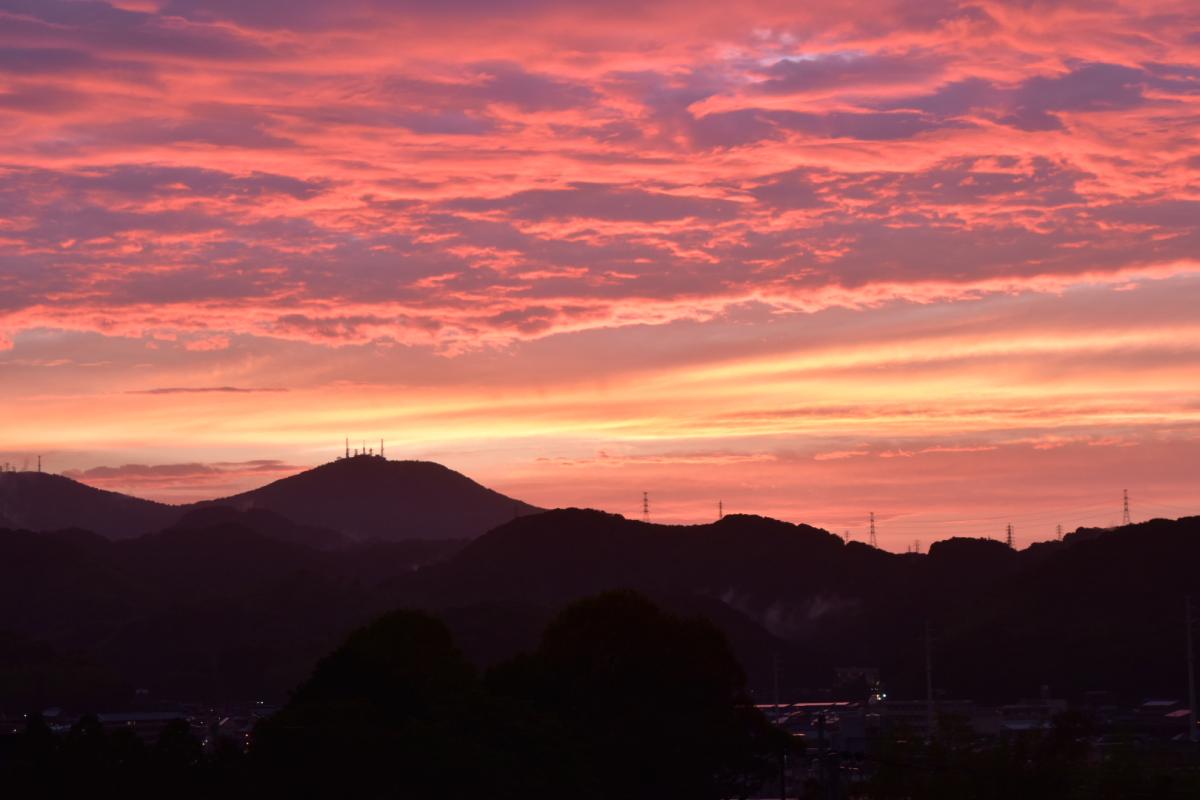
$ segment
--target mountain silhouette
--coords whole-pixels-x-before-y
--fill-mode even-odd
[[[679,526],[650,524],[596,511],[566,509],[518,517],[471,541],[349,541],[332,548],[321,527],[294,524],[260,508],[245,512],[214,505],[156,534],[116,542],[81,530],[45,532],[0,531],[0,632],[66,675],[86,668],[109,698],[114,679],[161,697],[202,700],[280,699],[349,631],[398,606],[430,610],[444,618],[463,650],[482,666],[533,648],[549,617],[570,600],[608,590],[635,589],[674,613],[706,617],[727,634],[754,688],[769,699],[776,674],[786,695],[811,698],[832,686],[839,666],[877,667],[892,697],[919,697],[923,694],[925,625],[929,625],[936,691],[945,696],[1008,701],[1037,694],[1044,684],[1065,695],[1101,688],[1131,699],[1180,694],[1184,594],[1200,597],[1200,517],[1152,521],[1111,530],[1081,529],[1064,538],[1015,551],[996,541],[960,538],[937,542],[927,554],[895,554],[841,539],[821,529],[739,514],[705,525]],[[330,467],[359,475],[358,466],[339,463]]]
[[[248,492],[196,505],[201,506],[226,506],[241,510],[264,509],[310,525],[332,529],[356,540],[466,539],[475,537],[516,516],[537,513],[540,509],[500,494],[441,464],[422,461],[392,461],[374,456],[359,456],[337,460]]]
[[[48,473],[26,471],[0,473],[0,520],[6,528],[40,531],[83,528],[111,539],[131,538],[159,530],[175,521],[181,513],[178,507],[95,488],[63,476]]]
[[[187,510],[180,519],[171,526],[171,530],[202,530],[220,527],[238,527],[251,530],[266,539],[321,550],[331,550],[346,546],[350,540],[342,534],[332,529],[311,525],[299,524],[280,514],[260,508],[241,510],[230,506],[216,505],[205,505]]]
[[[493,491],[442,465],[421,461],[390,461],[376,456],[360,456],[337,460],[237,495],[185,505],[168,505],[92,487],[61,475],[34,472],[0,473],[0,528],[48,531],[76,528],[88,530],[113,540],[133,538],[175,526],[208,527],[218,522],[232,522],[254,528],[264,536],[327,549],[350,541],[455,540],[474,538],[516,516],[535,513],[541,509]],[[255,519],[227,516],[238,512],[258,515]]]
[[[712,618],[737,645],[753,684],[769,687],[777,658],[793,687],[829,687],[836,666],[878,666],[892,690],[918,697],[923,687],[925,625],[934,631],[939,689],[957,696],[1008,700],[1036,694],[1043,684],[1064,690],[1109,689],[1133,695],[1177,692],[1184,593],[1200,594],[1200,577],[1192,567],[1200,558],[1200,517],[1153,521],[1112,530],[1081,529],[1060,542],[1045,542],[1018,552],[992,540],[956,538],[936,543],[927,554],[894,554],[842,539],[826,531],[754,516],[730,516],[709,525],[681,526],[652,525],[601,512],[566,509],[511,521],[469,544],[457,557],[392,581],[386,588],[394,605],[452,609],[463,604],[550,607],[607,589],[635,589],[670,607],[682,602],[722,607],[723,619]]]

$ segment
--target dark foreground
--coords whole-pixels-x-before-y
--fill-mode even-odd
[[[0,784],[17,796],[258,797],[554,798],[714,800],[747,797],[894,798],[1190,798],[1200,796],[1200,753],[1186,741],[1152,740],[1128,731],[1103,730],[1085,714],[1067,710],[1036,729],[981,735],[950,713],[938,712],[932,737],[892,721],[850,749],[834,734],[836,714],[870,717],[868,704],[755,707],[746,691],[744,675],[725,639],[710,622],[667,615],[638,594],[612,593],[578,601],[553,619],[535,650],[479,673],[457,649],[445,624],[427,614],[398,610],[353,633],[340,648],[322,660],[282,709],[261,719],[244,737],[225,736],[216,721],[201,726],[176,718],[152,729],[86,714],[60,733],[39,713],[27,716],[21,732],[0,738]]]

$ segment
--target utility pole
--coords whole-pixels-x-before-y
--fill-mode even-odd
[[[935,715],[932,676],[932,659],[930,625],[927,619],[925,625],[925,635],[924,639],[926,698],[926,708],[928,739],[933,740],[935,728]]]
[[[782,727],[782,720],[780,686],[780,659],[777,651],[772,654],[773,680],[773,692],[774,712],[772,716],[772,722],[777,726]],[[787,769],[787,753],[785,748],[780,751],[779,772],[780,800],[786,800],[787,785],[786,781]]]
[[[1129,494],[1126,488],[1123,492],[1123,510],[1122,525],[1127,526],[1132,524],[1131,519],[1129,501]]]
[[[1197,710],[1194,655],[1194,628],[1191,596],[1187,595],[1185,599],[1186,643],[1188,678],[1189,713],[1189,741],[1194,744],[1200,740],[1197,728]]]
[[[778,714],[781,701],[780,690],[780,660],[778,652],[773,652],[772,657],[773,683],[773,699],[775,706],[777,716]]]
[[[869,535],[869,543],[872,548],[878,548],[875,523],[875,516],[874,512],[870,512]]]

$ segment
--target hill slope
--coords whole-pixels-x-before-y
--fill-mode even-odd
[[[834,666],[879,666],[889,687],[901,695],[919,695],[923,683],[925,623],[933,631],[938,687],[947,693],[981,700],[1036,695],[1043,684],[1065,692],[1107,688],[1130,695],[1177,694],[1182,673],[1183,597],[1188,592],[1200,597],[1200,517],[1153,521],[1109,531],[1080,531],[1061,542],[1043,543],[1017,553],[994,540],[952,539],[936,544],[928,555],[885,553],[810,527],[739,515],[706,526],[658,526],[591,511],[561,510],[512,521],[467,546],[458,556],[389,585],[395,603],[443,608],[466,604],[527,603],[548,608],[603,589],[632,588],[657,597],[715,601],[776,638],[777,650],[741,651],[745,667],[761,687],[777,655],[785,659],[784,672],[793,687],[828,686]]]
[[[209,527],[220,521],[238,522],[232,512],[250,512],[262,517],[251,525],[273,538],[283,538],[328,549],[353,540],[462,540],[474,538],[512,518],[541,510],[487,488],[457,472],[434,462],[388,461],[378,457],[364,456],[338,460],[233,496],[178,507],[95,488],[60,475],[32,472],[0,473],[0,528],[48,531],[76,528],[88,530],[113,540],[133,538],[174,526]],[[273,532],[267,532],[269,515],[281,517],[272,523]]]
[[[331,529],[357,540],[448,539],[470,539],[516,516],[536,513],[539,509],[494,491],[438,463],[419,461],[391,461],[371,456],[358,456],[332,462],[244,493],[199,504],[227,506],[241,510],[264,509],[308,525]]]
[[[86,529],[112,539],[130,538],[159,530],[175,521],[181,513],[176,507],[109,491],[101,490],[59,475],[28,472],[0,473],[0,521],[6,527],[38,531],[55,530],[75,527]]]
[[[1154,521],[1113,530],[1086,530],[1018,552],[990,540],[954,539],[935,544],[928,555],[894,554],[843,541],[828,532],[758,517],[732,516],[706,526],[656,526],[600,512],[569,509],[513,519],[467,545],[418,541],[353,543],[329,551],[314,529],[285,525],[270,513],[218,514],[137,539],[118,543],[79,530],[32,534],[0,531],[0,629],[78,656],[133,685],[187,699],[280,698],[349,630],[398,605],[430,609],[447,619],[462,649],[483,664],[531,647],[548,617],[571,598],[606,590],[632,587],[673,611],[707,617],[728,635],[754,686],[770,691],[776,666],[785,695],[811,698],[821,688],[832,686],[835,666],[879,667],[887,690],[896,698],[922,695],[925,625],[933,634],[935,688],[948,696],[1007,701],[1037,694],[1042,684],[1066,695],[1105,688],[1131,698],[1180,696],[1183,686],[1183,595],[1200,596],[1200,517]]]

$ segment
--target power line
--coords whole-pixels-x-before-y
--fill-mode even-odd
[[[1022,521],[1052,519],[1055,513],[1061,514],[1065,513],[1074,515],[1092,511],[1103,511],[1111,508],[1111,504],[1107,502],[1098,502],[1093,504],[1065,507],[1059,506],[1047,511],[1033,511],[1015,514],[1001,514],[989,516],[978,516],[962,517],[945,515],[939,518],[935,516],[928,522],[943,524],[950,524],[980,522],[993,522],[1009,520]],[[898,524],[904,524],[902,518],[898,518],[889,521]]]

